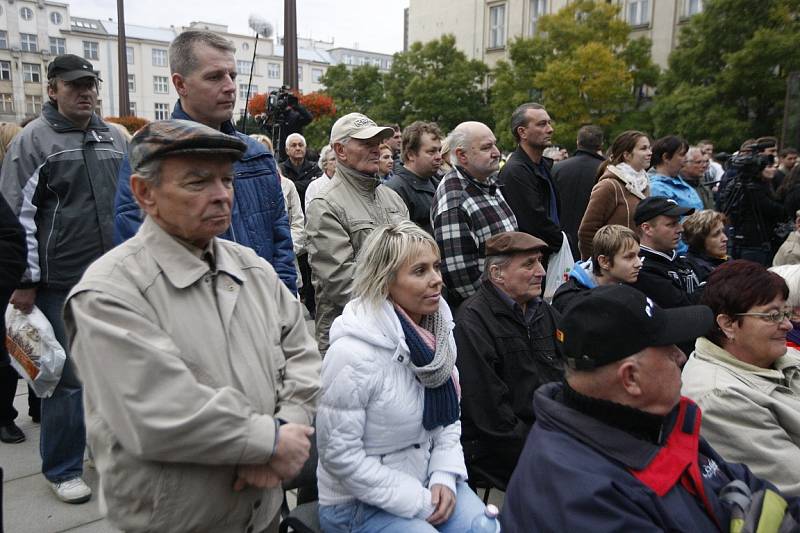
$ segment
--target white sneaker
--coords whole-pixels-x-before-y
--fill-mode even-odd
[[[92,492],[90,487],[79,477],[58,483],[51,483],[51,487],[60,500],[67,503],[76,504],[87,502],[91,497]]]

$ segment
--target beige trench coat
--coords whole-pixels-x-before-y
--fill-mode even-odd
[[[113,525],[128,532],[229,531],[264,530],[276,516],[282,497],[280,488],[265,490],[250,488],[240,493],[233,492],[236,465],[269,462],[275,441],[277,418],[311,425],[317,399],[321,360],[304,321],[300,303],[283,284],[270,265],[247,247],[219,239],[212,241],[217,272],[147,218],[136,236],[95,261],[69,295],[64,316],[71,342],[71,352],[83,383],[88,438],[100,477],[100,501]]]

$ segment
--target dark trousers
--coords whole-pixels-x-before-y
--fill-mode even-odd
[[[303,285],[300,292],[302,299],[312,318],[315,317],[315,293],[312,281],[311,270],[307,253],[303,253],[297,257],[299,267]]]

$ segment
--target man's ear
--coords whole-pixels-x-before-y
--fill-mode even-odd
[[[172,73],[171,78],[174,87],[179,96],[184,97],[188,94],[188,90],[187,90],[184,78],[181,74],[177,73]]]
[[[630,396],[638,396],[642,394],[642,390],[638,381],[639,377],[637,360],[628,358],[617,368],[617,375],[619,382]]]
[[[610,270],[611,266],[611,262],[607,255],[598,255],[597,258],[598,265],[600,269],[606,271]]]
[[[141,208],[146,214],[151,215],[157,214],[157,208],[155,200],[155,188],[151,181],[142,178],[135,174],[130,176],[130,186],[132,194]]]

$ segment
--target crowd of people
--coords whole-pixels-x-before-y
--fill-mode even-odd
[[[707,139],[692,145],[675,134],[656,139],[641,131],[624,131],[606,149],[602,128],[583,125],[572,157],[552,145],[555,124],[542,104],[524,103],[509,118],[516,149],[505,158],[489,125],[467,120],[445,134],[434,122],[382,126],[360,112],[340,116],[316,159],[301,132],[291,133],[276,153],[268,136],[238,133],[231,121],[237,90],[234,46],[212,32],[189,30],[170,45],[169,62],[178,99],[171,120],[148,123],[130,139],[95,115],[99,74],[82,57],[56,56],[48,67],[48,104],[27,126],[0,125],[0,302],[29,314],[35,305],[44,313],[68,356],[59,383],[46,399],[29,394],[30,416],[41,423],[42,473],[60,500],[77,505],[92,498],[82,473],[87,450],[100,477],[101,507],[113,526],[126,531],[277,531],[284,486],[306,468],[316,471],[317,526],[323,531],[469,531],[476,518],[492,514],[476,494],[478,485],[506,492],[497,528],[510,532],[589,530],[737,531],[742,524],[800,531],[800,170],[796,151],[769,137],[747,140],[735,155],[717,154]],[[4,350],[0,359],[0,438],[5,444],[24,441],[13,405],[17,377]],[[549,261],[558,256],[577,261],[551,298],[543,298]]]

